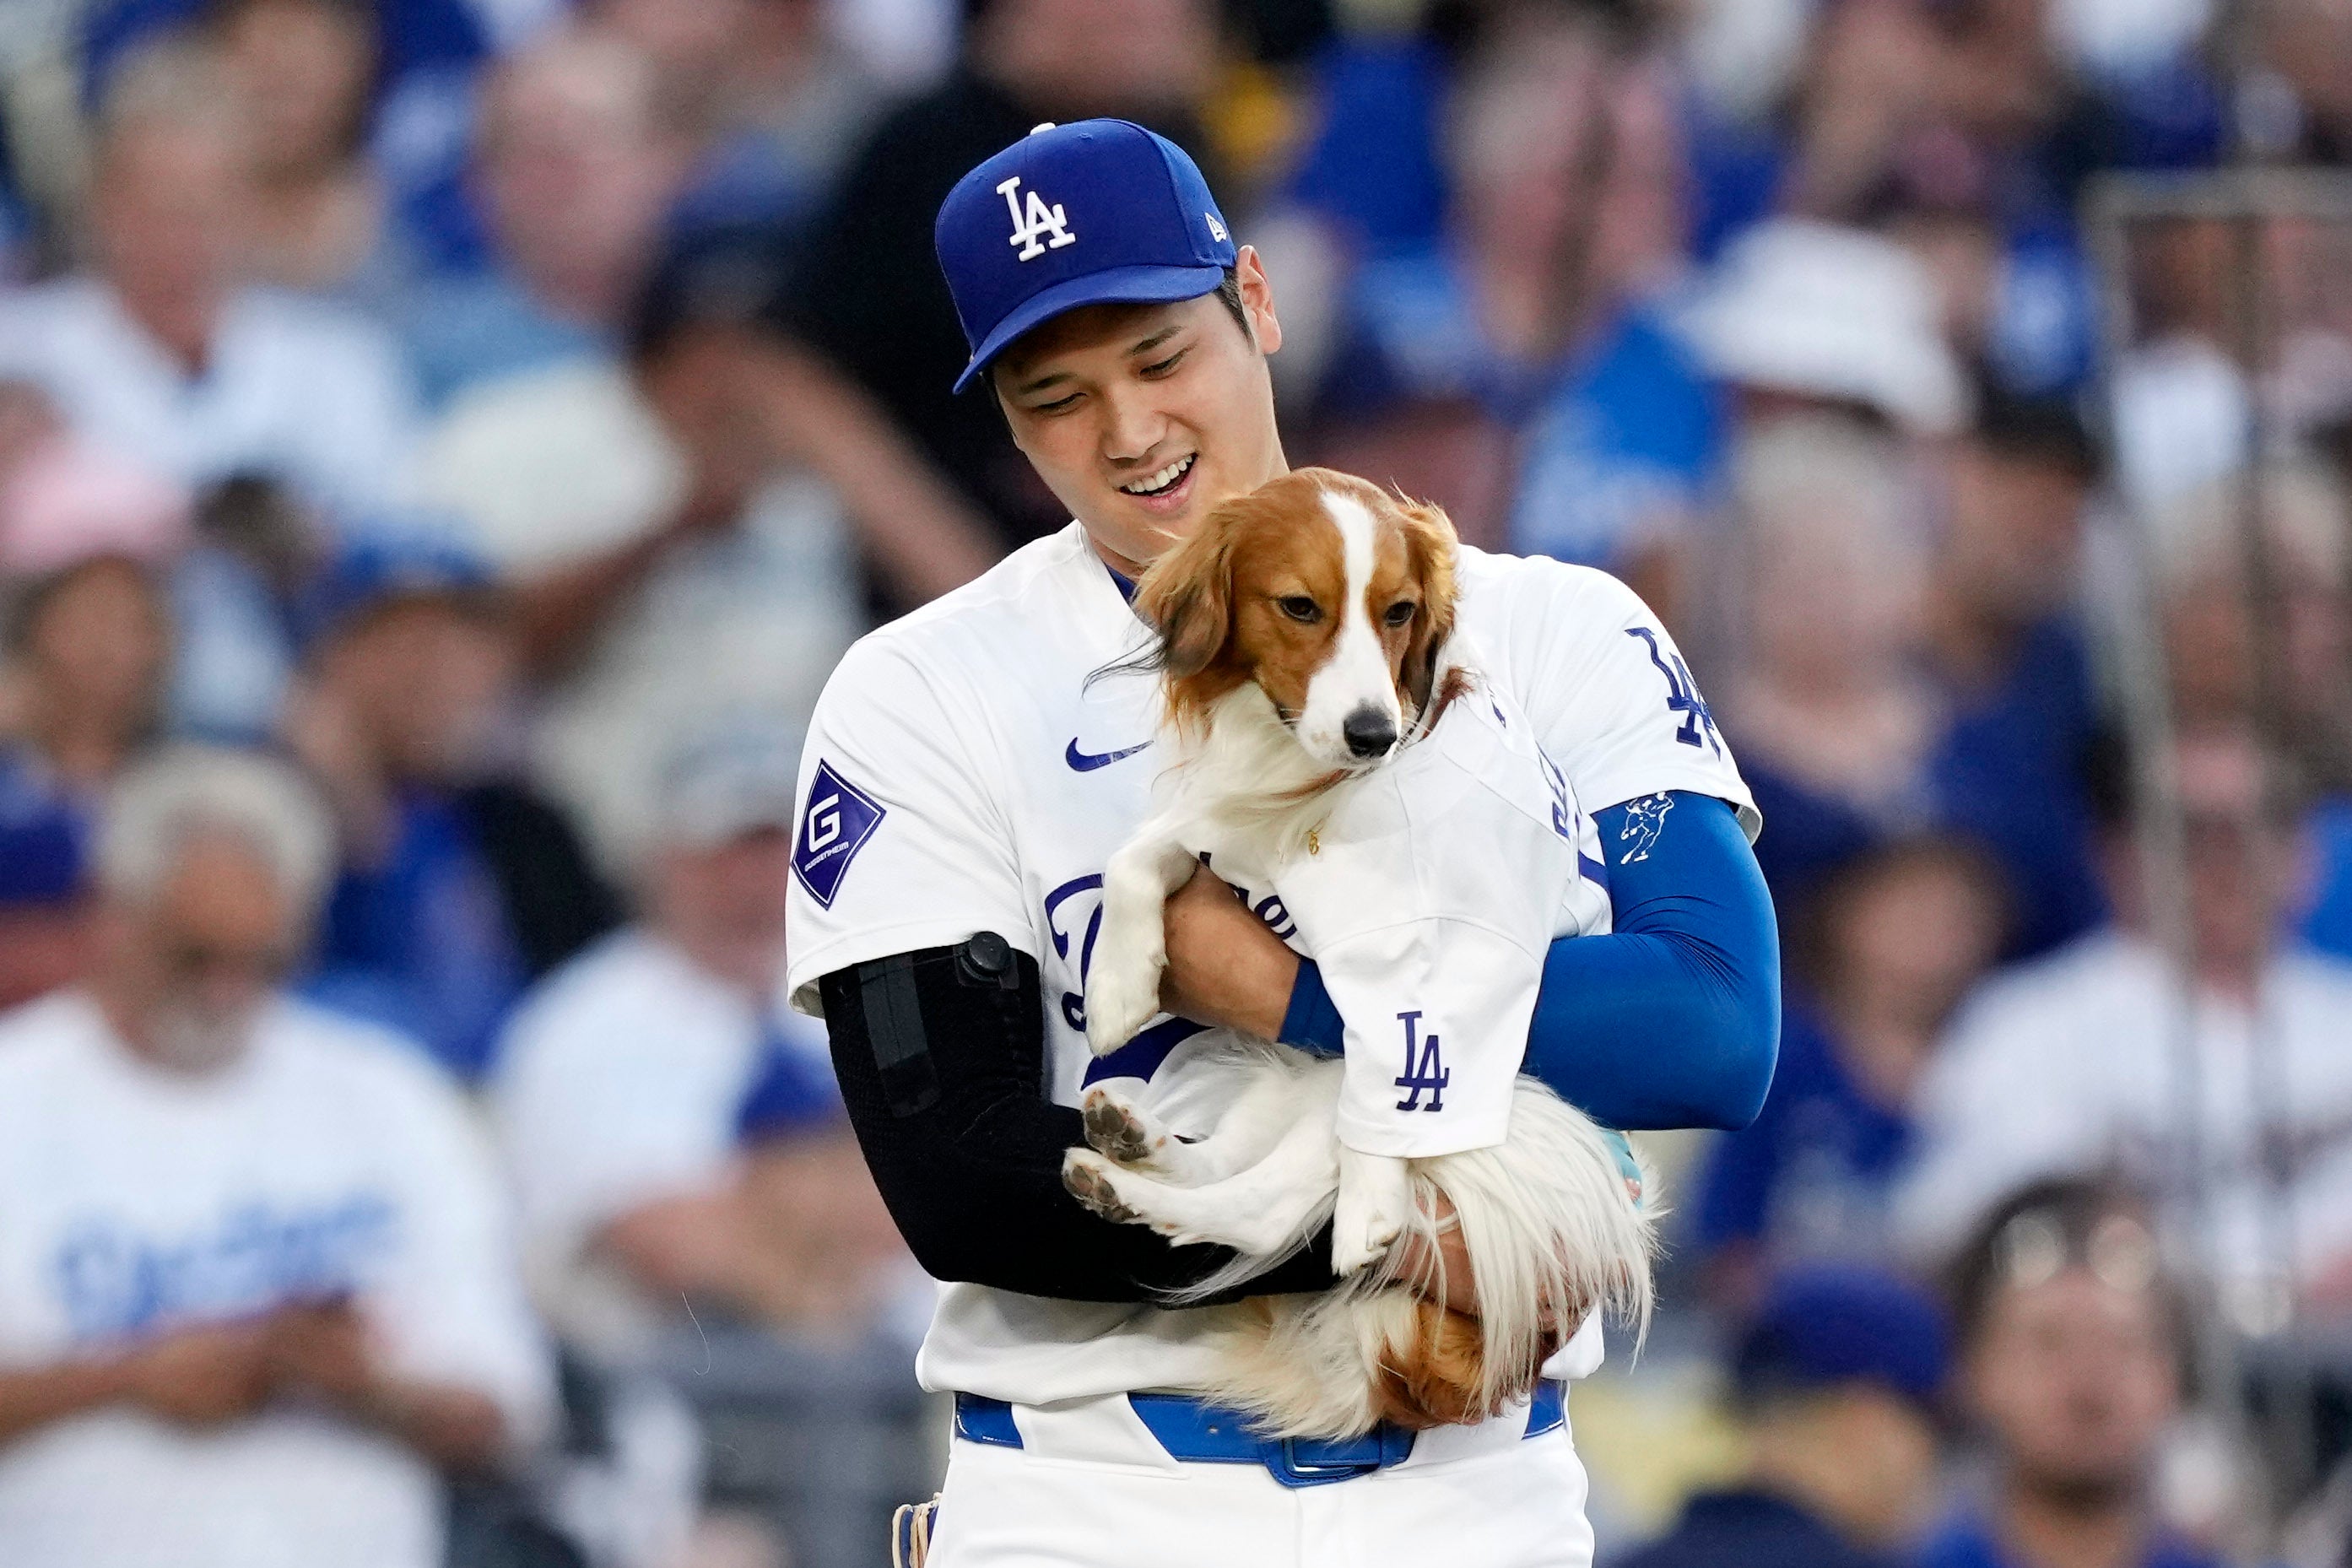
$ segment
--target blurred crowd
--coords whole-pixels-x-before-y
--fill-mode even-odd
[[[2185,1568],[2262,1552],[2337,1568],[2351,1528],[2352,952],[2352,224],[2341,207],[2242,226],[2187,210],[2137,223],[2101,265],[2087,198],[2104,175],[2352,160],[2352,9],[2330,0],[50,0],[0,8],[0,1560],[11,1564],[748,1568],[871,1563],[889,1502],[927,1493],[942,1436],[910,1373],[929,1294],[865,1178],[813,1026],[777,994],[800,729],[847,643],[1066,522],[982,396],[950,395],[964,351],[929,239],[947,187],[1040,121],[1123,115],[1185,144],[1274,279],[1287,450],[1438,500],[1472,543],[1596,565],[1633,583],[1676,631],[1675,707],[1732,742],[1767,822],[1758,850],[1782,920],[1789,995],[1778,1082],[1754,1127],[1714,1140],[1668,1139],[1672,1304],[1643,1363],[1579,1394],[1604,1563]]]

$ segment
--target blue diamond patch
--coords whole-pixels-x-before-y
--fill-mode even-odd
[[[795,841],[792,869],[804,889],[824,908],[830,909],[853,858],[886,816],[885,808],[843,778],[828,762],[821,761],[811,785]]]

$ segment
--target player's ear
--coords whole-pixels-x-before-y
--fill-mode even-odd
[[[1423,593],[1422,614],[1417,617],[1402,664],[1402,683],[1417,709],[1429,702],[1438,657],[1454,627],[1458,597],[1455,568],[1459,539],[1447,515],[1434,505],[1401,500],[1402,529],[1410,566]]]
[[[1160,631],[1159,664],[1169,679],[1180,680],[1198,675],[1217,660],[1230,641],[1234,543],[1240,514],[1230,503],[1213,511],[1198,529],[1156,561],[1139,583],[1134,603],[1139,614]]]
[[[1233,279],[1239,310],[1246,318],[1248,335],[1262,354],[1271,355],[1281,348],[1283,338],[1282,328],[1276,311],[1272,283],[1255,247],[1245,245],[1239,249]]]

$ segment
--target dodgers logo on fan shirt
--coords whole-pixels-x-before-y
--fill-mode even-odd
[[[793,862],[793,876],[821,906],[829,910],[852,859],[878,826],[886,814],[885,808],[845,780],[827,762],[821,762],[812,783],[795,842]]]
[[[1074,243],[1077,237],[1067,229],[1064,206],[1059,203],[1048,205],[1035,190],[1027,191],[1025,212],[1020,198],[1021,177],[1013,175],[994,187],[1004,198],[1014,227],[1008,242],[1021,247],[1016,253],[1017,259],[1026,262],[1043,255],[1047,248],[1058,248]],[[1052,235],[1050,241],[1041,240],[1041,236]]]
[[[77,1342],[118,1339],[168,1322],[214,1321],[259,1313],[284,1302],[352,1293],[364,1288],[371,1270],[396,1242],[402,1218],[389,1196],[362,1189],[319,1205],[288,1205],[261,1196],[233,1205],[212,1222],[182,1235],[152,1235],[114,1215],[93,1215],[69,1226],[54,1253],[50,1272]]]

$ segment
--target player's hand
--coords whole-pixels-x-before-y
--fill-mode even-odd
[[[246,1415],[259,1406],[269,1392],[265,1350],[265,1331],[259,1325],[239,1324],[183,1331],[152,1342],[132,1352],[123,1365],[127,1395],[133,1404],[167,1421],[188,1426],[214,1426]]]
[[[1172,1015],[1272,1040],[1278,1036],[1298,971],[1298,957],[1241,901],[1234,889],[1203,868],[1168,900],[1164,917],[1167,959],[1160,992],[1161,1007]]]
[[[1400,1240],[1399,1279],[1416,1285],[1425,1298],[1475,1320],[1479,1314],[1474,1268],[1451,1202],[1441,1193],[1437,1200],[1438,1238],[1433,1247],[1416,1233],[1410,1233]],[[1582,1324],[1581,1311],[1563,1317],[1547,1310],[1543,1325],[1547,1344],[1555,1352]]]
[[[1440,1193],[1437,1202],[1438,1239],[1433,1246],[1418,1232],[1410,1232],[1399,1241],[1399,1279],[1414,1284],[1423,1297],[1472,1318],[1479,1315],[1473,1266],[1451,1202]]]
[[[381,1389],[378,1363],[362,1314],[347,1300],[283,1307],[268,1321],[264,1342],[268,1372],[273,1386],[313,1396],[354,1414],[366,1409]]]

